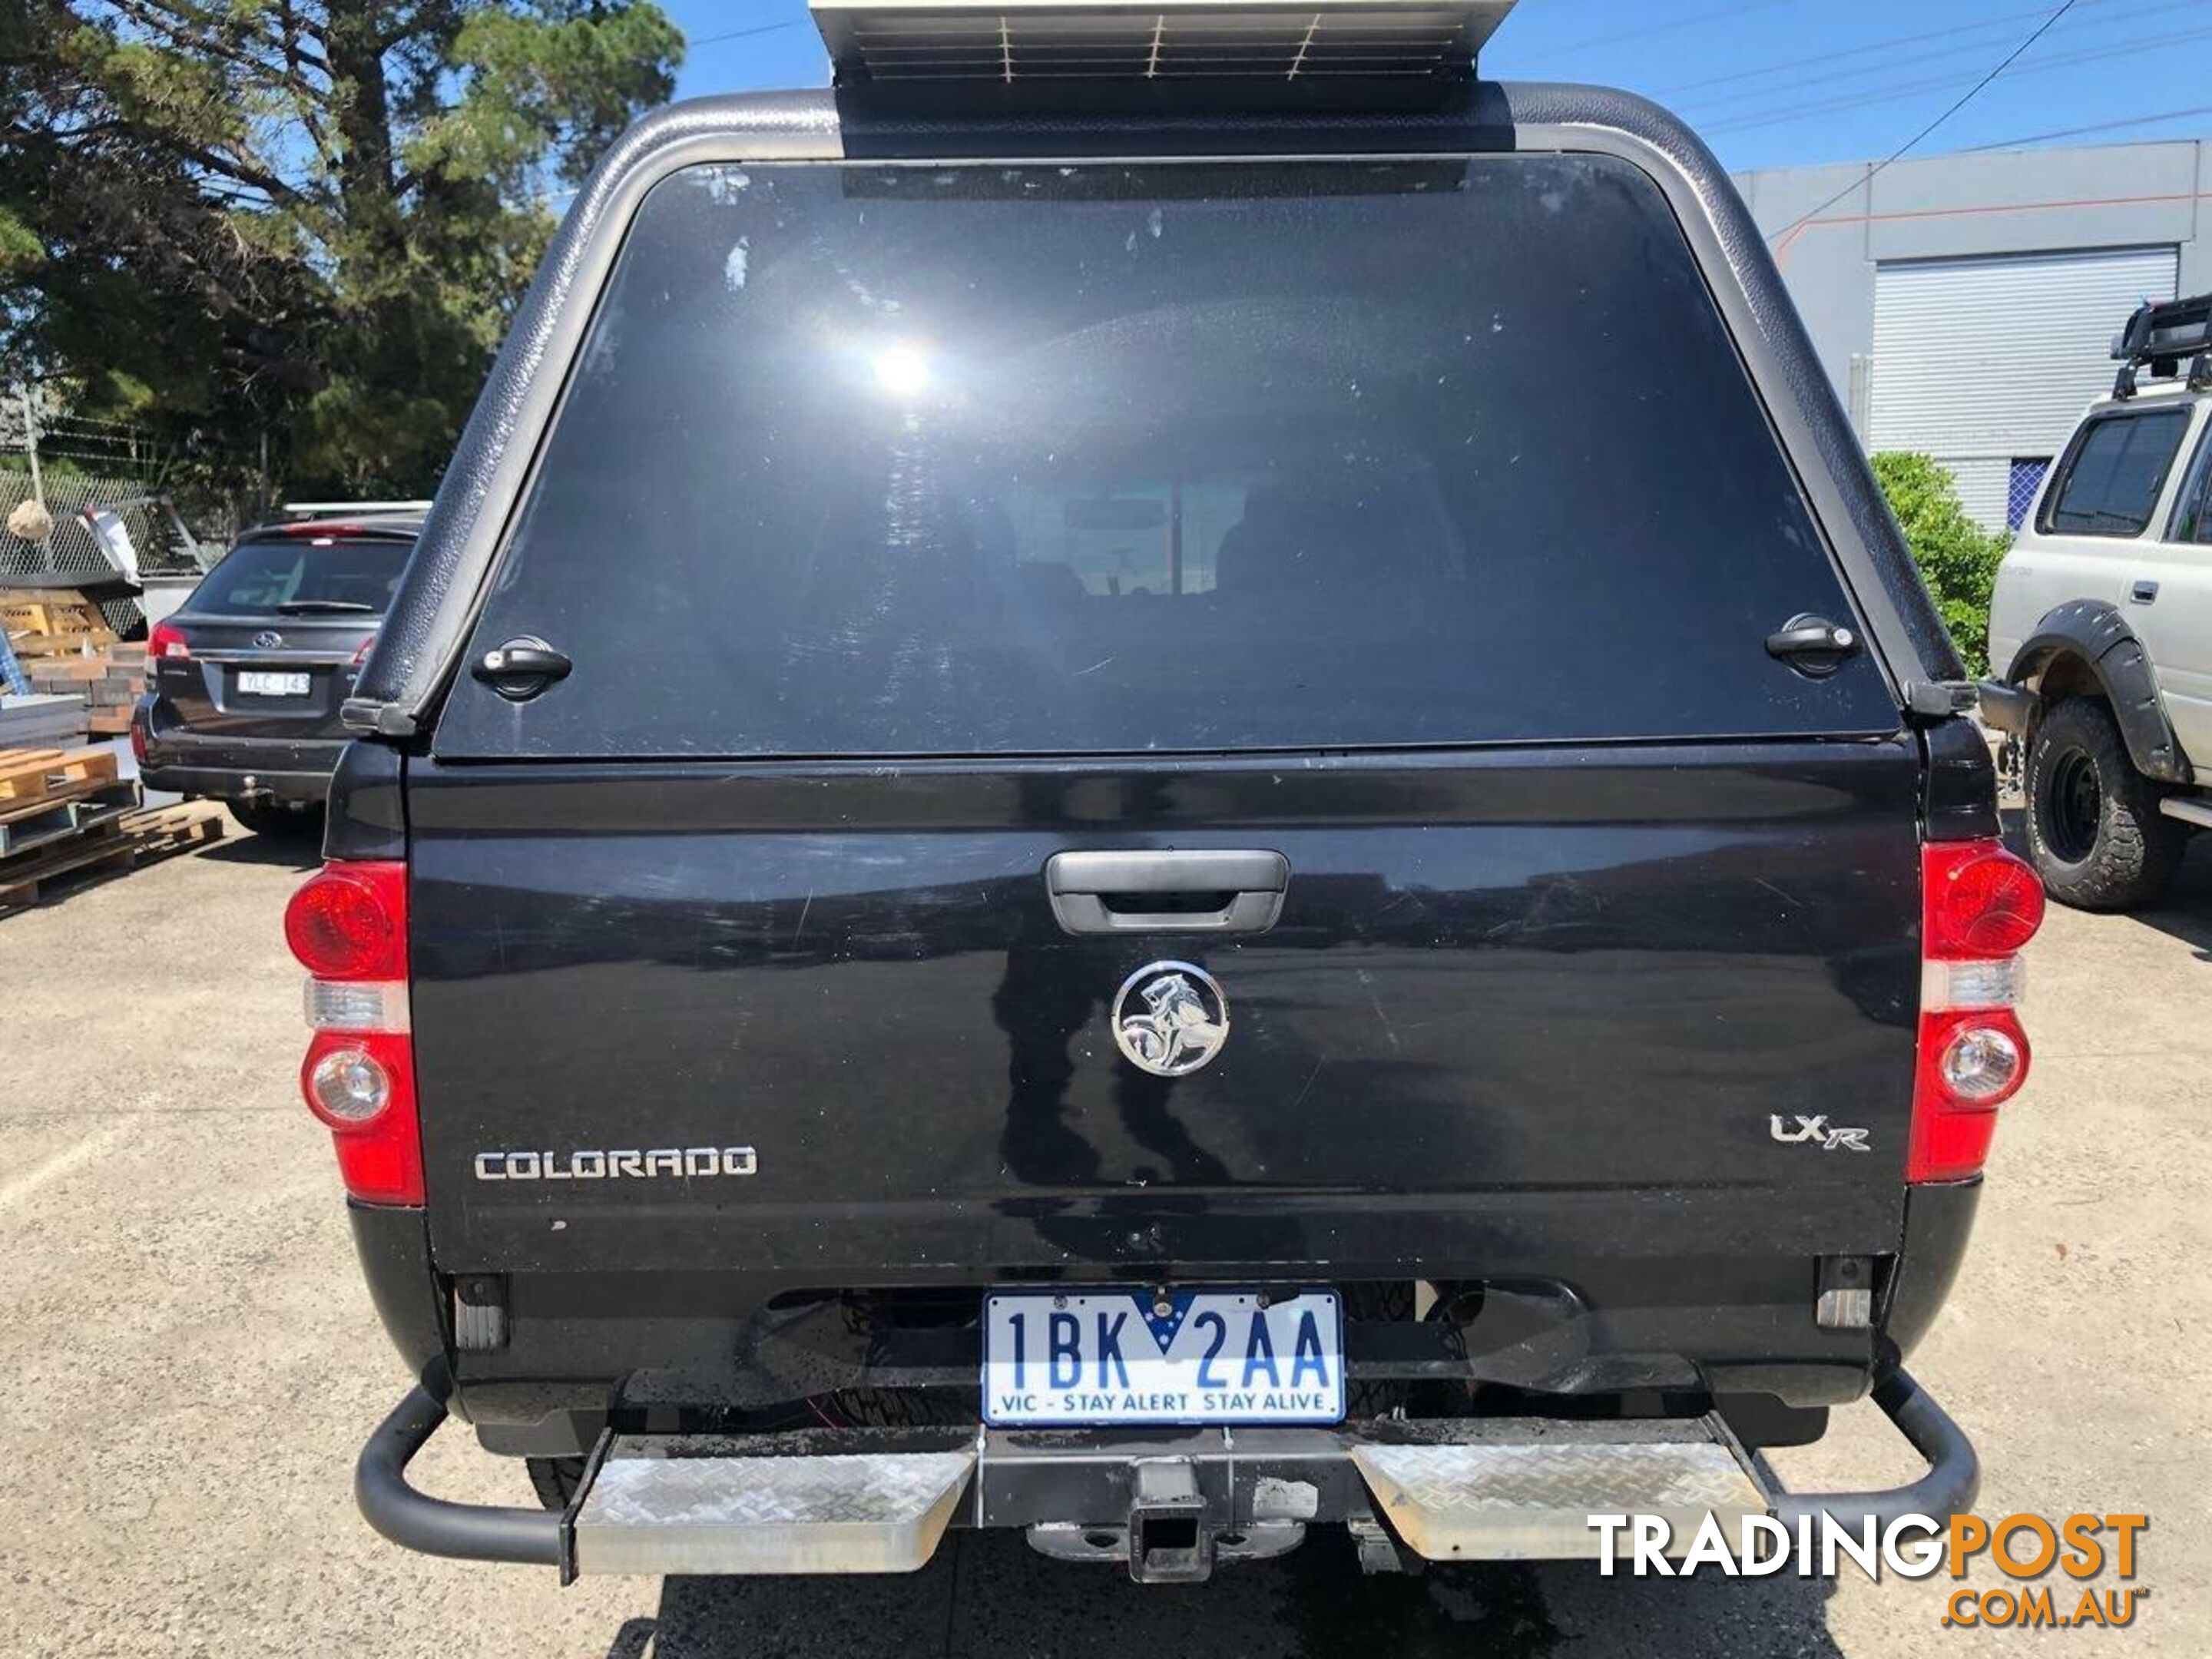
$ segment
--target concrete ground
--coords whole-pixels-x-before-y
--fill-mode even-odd
[[[800,1583],[595,1581],[562,1591],[547,1571],[436,1563],[381,1544],[353,1511],[349,1468],[363,1436],[404,1385],[356,1277],[325,1136],[298,1103],[299,981],[277,925],[304,859],[239,830],[221,843],[0,920],[0,1651],[27,1655],[326,1653],[609,1656],[1012,1654],[1888,1655],[1996,1653],[2033,1637],[1939,1628],[1946,1583],[1606,1579],[1570,1565],[1363,1580],[1340,1536],[1193,1590],[1137,1589],[1112,1571],[1048,1565],[1016,1539],[959,1536],[915,1579]],[[1980,1512],[2148,1511],[2136,1584],[2150,1591],[2131,1631],[2089,1638],[2110,1651],[2197,1655],[2212,1650],[2204,1401],[2212,1395],[2212,837],[2166,909],[2141,920],[2056,913],[2032,954],[2035,1079],[2006,1112],[1974,1250],[1939,1326],[1913,1362],[1981,1446],[1988,1472]],[[1909,1460],[1868,1407],[1841,1413],[1828,1441],[1773,1460],[1801,1487],[1910,1474]],[[426,1486],[454,1498],[526,1503],[522,1472],[445,1434],[417,1465]]]

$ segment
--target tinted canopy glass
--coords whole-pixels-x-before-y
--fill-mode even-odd
[[[436,738],[443,754],[759,756],[1208,750],[1891,730],[1897,713],[1864,654],[1817,682],[1768,657],[1764,639],[1799,611],[1850,622],[1850,605],[1710,295],[1657,187],[1623,162],[1532,155],[1443,161],[928,168],[810,166],[691,168],[647,198],[599,311],[471,648],[538,635],[574,659],[570,678],[521,706],[461,682]]]

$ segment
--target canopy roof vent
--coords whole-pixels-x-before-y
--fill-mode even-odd
[[[1191,0],[1165,7],[1139,7],[1121,0],[1004,0],[994,5],[948,3],[948,0],[810,0],[841,85],[864,81],[1231,78],[1291,81],[1316,76],[1429,76],[1472,74],[1479,50],[1501,23],[1516,0],[1462,0],[1456,4],[1407,3],[1406,0],[1333,0],[1317,6],[1286,7],[1278,0]]]

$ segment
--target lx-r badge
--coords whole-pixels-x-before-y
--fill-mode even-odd
[[[1770,1116],[1770,1138],[1784,1145],[1814,1141],[1825,1151],[1847,1150],[1861,1152],[1871,1151],[1866,1141],[1870,1131],[1863,1127],[1831,1127],[1825,1115],[1809,1116],[1793,1115],[1795,1127],[1785,1128],[1783,1116],[1777,1115]]]

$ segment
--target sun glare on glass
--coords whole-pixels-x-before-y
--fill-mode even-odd
[[[902,398],[914,398],[926,390],[931,380],[929,360],[920,351],[908,346],[896,346],[882,351],[873,359],[873,369],[879,387],[890,394]]]

